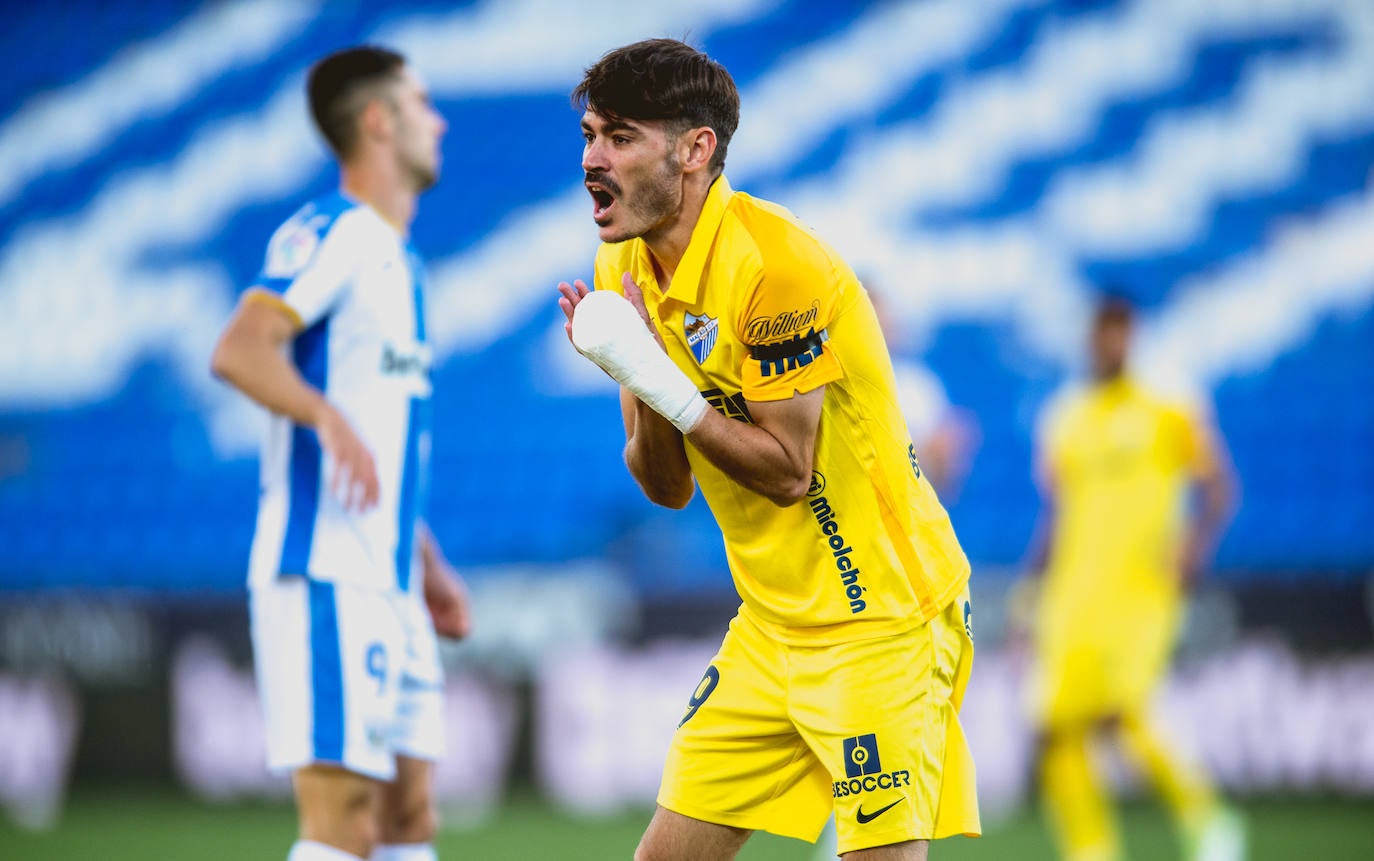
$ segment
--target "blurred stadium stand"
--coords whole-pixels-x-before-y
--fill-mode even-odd
[[[541,4],[320,6],[311,3],[143,4],[137,15],[74,11],[59,53],[37,49],[47,16],[33,9],[5,37],[24,71],[3,84],[0,135],[0,526],[5,591],[63,588],[232,593],[241,588],[255,496],[254,412],[206,374],[206,354],[238,291],[252,282],[269,232],[300,200],[329,188],[335,177],[303,114],[299,75],[315,54],[364,35],[408,49],[453,124],[445,144],[447,179],[425,199],[415,238],[433,264],[432,327],[438,335],[434,524],[457,558],[476,566],[599,557],[640,526],[677,531],[669,578],[641,552],[627,559],[647,594],[723,589],[722,556],[705,511],[667,520],[640,500],[618,464],[613,395],[561,348],[550,285],[588,272],[594,237],[578,187],[579,135],[565,95],[579,68],[615,42],[648,32],[688,32],[735,71],[744,95],[744,122],[730,156],[735,185],[786,203],[897,294],[896,308],[920,331],[913,347],[979,421],[986,437],[953,514],[971,559],[981,565],[1014,565],[1024,552],[1037,504],[1028,473],[1030,416],[1074,363],[1082,311],[1097,283],[1112,282],[1150,309],[1149,354],[1210,390],[1244,488],[1244,503],[1216,561],[1223,576],[1240,581],[1278,571],[1337,577],[1368,569],[1374,555],[1374,258],[1367,239],[1374,216],[1374,23],[1364,3],[1019,2],[884,4],[721,2],[585,30],[525,15]]]
[[[702,504],[667,514],[644,502],[623,468],[615,392],[566,347],[552,285],[589,274],[596,241],[578,162],[582,142],[566,95],[584,66],[610,47],[650,35],[686,35],[730,67],[742,90],[744,116],[728,160],[735,187],[786,204],[883,285],[911,338],[908,358],[924,361],[979,424],[983,440],[951,515],[977,572],[1010,572],[1022,559],[1036,515],[1029,442],[1036,410],[1078,365],[1087,310],[1101,284],[1129,292],[1145,309],[1138,366],[1209,396],[1235,461],[1244,501],[1217,555],[1215,580],[1239,600],[1243,622],[1275,626],[1322,648],[1367,649],[1370,623],[1360,592],[1374,562],[1374,4],[1344,0],[932,0],[908,3],[724,0],[658,4],[269,0],[190,4],[152,0],[131,6],[84,2],[12,8],[0,40],[12,61],[0,90],[0,609],[13,615],[69,595],[199,608],[241,603],[256,491],[258,413],[208,374],[208,353],[239,292],[255,278],[269,232],[303,200],[332,188],[336,174],[306,119],[301,76],[318,54],[362,38],[399,46],[426,77],[448,122],[444,179],[422,202],[414,239],[431,264],[429,311],[436,344],[433,529],[477,581],[593,560],[629,586],[645,635],[717,630],[732,598],[719,538]],[[0,666],[22,667],[31,650],[14,634]]]

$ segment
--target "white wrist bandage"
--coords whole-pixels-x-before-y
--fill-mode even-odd
[[[693,383],[673,362],[658,344],[631,303],[620,295],[608,290],[598,290],[589,294],[577,304],[572,324],[572,340],[578,351],[601,367],[614,379],[685,434],[695,429],[710,408]]]

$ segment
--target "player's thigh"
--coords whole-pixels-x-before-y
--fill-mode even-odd
[[[809,745],[831,775],[839,851],[848,852],[980,831],[972,758],[957,715],[972,663],[972,641],[964,621],[966,599],[961,598],[925,625],[904,634],[811,650],[795,650],[792,711]]]
[[[1074,619],[1063,618],[1043,632],[1038,645],[1036,665],[1028,691],[1032,720],[1046,732],[1075,731],[1082,725],[1099,723],[1146,703],[1166,672],[1176,635],[1178,614],[1176,608],[1166,603],[1142,599],[1127,605],[1117,603],[1100,609],[1092,624],[1076,623]]]
[[[1121,657],[1127,652],[1127,646],[1120,642],[1126,635],[1126,626],[1119,621],[1115,603],[1093,607],[1085,603],[1087,599],[1075,593],[1043,604],[1036,623],[1034,662],[1026,692],[1026,702],[1032,723],[1045,731],[1091,723],[1118,710],[1121,706],[1116,690]]]
[[[1112,692],[1113,684],[1107,672],[1112,660],[1104,649],[1090,642],[1076,641],[1042,643],[1038,650],[1027,689],[1027,705],[1033,723],[1045,731],[1095,720],[1119,707]]]
[[[405,649],[403,629],[388,595],[345,585],[292,576],[253,589],[251,598],[254,657],[266,725],[269,765],[276,771],[293,771],[314,764],[334,765],[385,782],[394,775],[393,745],[401,682],[395,667]]]
[[[635,852],[634,861],[728,861],[735,857],[752,832],[747,829],[723,825],[692,818],[658,806]]]
[[[1139,611],[1128,636],[1123,636],[1116,646],[1120,653],[1114,662],[1117,670],[1113,675],[1114,698],[1120,712],[1140,711],[1147,707],[1155,691],[1167,675],[1176,642],[1181,613],[1178,605],[1161,603],[1157,606],[1151,606]]]
[[[788,715],[785,683],[786,649],[748,622],[738,617],[691,695],[682,718],[670,742],[657,803],[682,816],[746,830],[762,830],[814,842],[830,808],[828,780]]]

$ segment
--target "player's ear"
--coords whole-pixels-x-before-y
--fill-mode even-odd
[[[394,114],[384,97],[375,97],[368,100],[359,115],[359,128],[360,136],[371,139],[385,139],[391,135],[394,122]]]
[[[679,157],[685,173],[708,168],[717,145],[717,139],[714,130],[707,126],[687,130],[679,140]]]

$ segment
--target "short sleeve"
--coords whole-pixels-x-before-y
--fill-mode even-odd
[[[1167,411],[1179,460],[1188,473],[1196,478],[1203,478],[1217,472],[1218,464],[1211,428],[1210,411],[1205,404],[1190,403],[1173,406]]]
[[[829,342],[829,328],[840,304],[841,286],[838,277],[788,270],[781,273],[764,273],[750,294],[737,321],[739,335],[748,352],[741,374],[743,396],[751,401],[776,401],[791,398],[795,393],[812,391],[843,376],[843,371]]]
[[[303,325],[308,327],[327,314],[349,287],[367,244],[359,220],[346,213],[335,219],[319,216],[311,218],[294,218],[279,228],[270,241],[263,270],[256,283],[258,287],[279,295],[284,303],[298,315]]]

